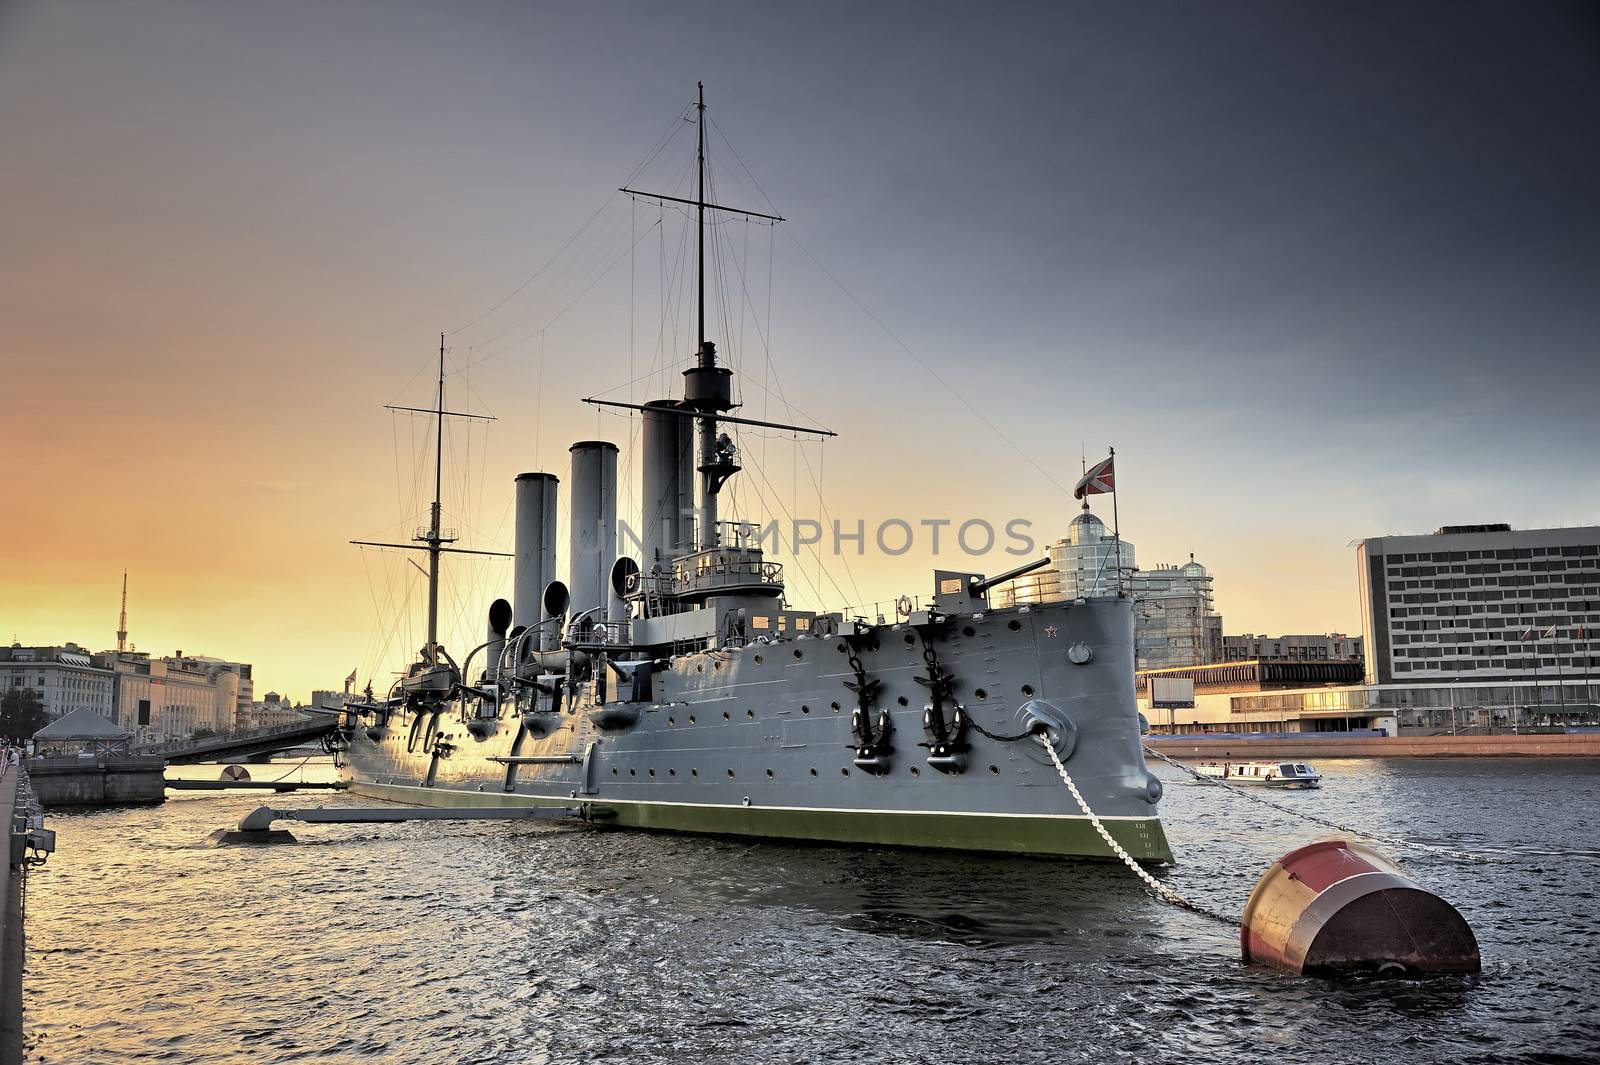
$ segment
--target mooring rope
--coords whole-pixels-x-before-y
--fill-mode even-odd
[[[1218,787],[1246,799],[1319,825],[1386,844],[1422,851],[1465,862],[1480,864],[1512,864],[1509,860],[1450,849],[1379,834],[1349,826],[1274,802],[1213,777],[1209,777],[1145,745],[1145,753],[1174,767],[1205,784]]]
[[[1076,803],[1083,811],[1100,837],[1111,850],[1147,887],[1158,899],[1234,928],[1238,923],[1235,919],[1205,907],[1187,898],[1159,881],[1139,864],[1111,835],[1101,820],[1086,802],[1047,736],[1041,734],[1034,737],[1049,755],[1065,785]]]

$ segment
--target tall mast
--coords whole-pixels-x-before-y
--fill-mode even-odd
[[[697,107],[698,117],[697,127],[698,137],[697,159],[698,177],[697,199],[698,307],[698,349],[701,353],[703,365],[706,339],[705,315],[705,112],[703,82],[699,82]]]
[[[729,478],[740,470],[733,449],[718,453],[719,416],[737,407],[732,397],[731,370],[717,367],[715,344],[706,338],[706,294],[705,271],[706,217],[707,208],[775,223],[784,221],[783,217],[706,201],[706,142],[704,88],[701,82],[695,104],[698,129],[696,162],[697,168],[696,198],[692,200],[670,195],[642,191],[625,186],[620,189],[623,193],[695,207],[697,226],[697,348],[695,365],[686,372],[685,416],[694,419],[698,433],[698,470],[700,474],[696,546],[705,549],[717,546],[718,494]],[[730,416],[724,420],[737,424],[769,424]],[[633,406],[590,398],[586,402],[607,406]],[[794,426],[780,426],[808,433],[816,431]]]
[[[716,448],[717,430],[716,409],[707,406],[698,420],[698,466],[701,473],[701,499],[699,519],[699,548],[715,547],[717,540],[718,503],[717,496],[720,485],[714,472],[717,463]],[[698,144],[697,153],[698,185],[696,206],[697,212],[698,282],[698,366],[705,371],[714,370],[716,362],[715,346],[706,339],[705,317],[706,309],[705,274],[705,111],[703,81],[698,86]]]
[[[444,416],[445,334],[441,333],[440,339],[436,413],[436,443],[435,490],[431,510],[431,521],[428,539],[429,573],[426,656],[430,663],[437,664],[437,619],[441,532],[442,454],[442,429]]]

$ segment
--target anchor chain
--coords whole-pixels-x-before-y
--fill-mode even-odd
[[[1162,883],[1146,870],[1113,838],[1100,819],[1086,802],[1047,736],[1035,735],[1036,739],[1048,754],[1062,780],[1078,806],[1083,811],[1102,840],[1111,850],[1146,886],[1159,899],[1231,927],[1238,925],[1234,919],[1196,903]]]
[[[1370,832],[1297,810],[1271,801],[1214,778],[1208,777],[1145,745],[1145,753],[1171,765],[1203,783],[1221,788],[1246,799],[1319,825],[1386,844],[1422,851],[1461,861],[1478,864],[1514,864],[1508,860],[1449,849]]]

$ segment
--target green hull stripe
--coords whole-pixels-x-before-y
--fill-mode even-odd
[[[562,806],[582,803],[602,815],[604,825],[663,831],[776,838],[839,843],[987,851],[1023,854],[1115,858],[1086,818],[1047,818],[973,814],[869,812],[674,804],[590,802],[499,793],[440,790],[352,781],[350,791],[393,801],[426,806]],[[1115,840],[1137,860],[1171,863],[1172,855],[1159,818],[1110,819],[1103,822]]]

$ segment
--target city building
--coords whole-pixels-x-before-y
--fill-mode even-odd
[[[1396,735],[1399,723],[1396,715],[1375,706],[1362,685],[1364,667],[1361,662],[1276,659],[1259,659],[1141,671],[1136,674],[1136,694],[1142,710],[1156,732],[1316,732],[1382,728]],[[1152,694],[1164,678],[1192,682],[1192,706],[1156,706]]]
[[[1359,636],[1350,636],[1340,633],[1273,636],[1249,634],[1224,636],[1221,661],[1276,660],[1342,661],[1363,660],[1363,639]]]
[[[261,702],[254,702],[247,727],[266,727],[304,721],[308,715],[302,710],[294,707],[292,700],[275,692],[268,692]]]
[[[93,654],[71,642],[61,646],[27,647],[15,643],[9,647],[0,648],[0,692],[16,689],[30,689],[38,694],[47,713],[54,719],[81,709],[107,717],[114,713],[115,675],[108,656]]]
[[[1143,671],[1136,680],[1142,707],[1157,731],[1278,732],[1378,729],[1394,734],[1472,733],[1500,729],[1552,729],[1600,724],[1600,658],[1593,637],[1600,624],[1600,527],[1514,531],[1507,525],[1444,526],[1431,535],[1378,537],[1362,541],[1357,550],[1363,629],[1361,663],[1286,655],[1189,668]],[[1192,705],[1154,707],[1153,693],[1161,677],[1193,680]],[[1225,650],[1239,651],[1247,645],[1225,643]]]
[[[186,737],[200,728],[222,733],[236,728],[241,674],[227,663],[208,662],[194,657],[153,658],[147,654],[131,652],[112,656],[117,679],[115,722],[134,733],[140,743]]]
[[[1561,679],[1586,676],[1597,667],[1593,635],[1600,626],[1600,527],[1518,530],[1502,525],[1444,526],[1431,535],[1378,537],[1363,540],[1356,551],[1368,675],[1378,683],[1460,680],[1528,680],[1561,683]]]
[[[1052,564],[992,590],[991,603],[1003,607],[1118,594],[1119,587],[1131,592],[1135,600],[1136,660],[1139,669],[1210,663],[1223,656],[1222,618],[1215,612],[1211,575],[1191,556],[1188,563],[1145,570],[1136,568],[1134,544],[1119,539],[1086,507],[1070,523],[1065,537],[1046,548]]]
[[[248,728],[254,703],[252,664],[233,662],[205,655],[185,656],[180,649],[173,657],[184,664],[184,668],[191,669],[218,668],[235,673],[239,678],[234,721],[230,728]]]
[[[1189,562],[1176,566],[1163,564],[1148,570],[1136,570],[1128,577],[1135,604],[1135,661],[1137,669],[1155,669],[1196,665],[1219,661],[1223,651],[1222,617],[1214,610],[1212,576],[1191,554]]]

